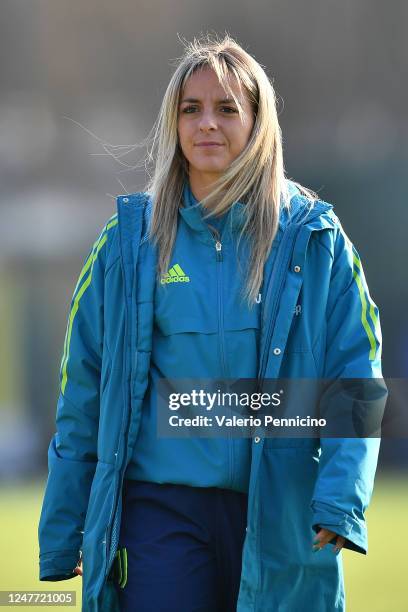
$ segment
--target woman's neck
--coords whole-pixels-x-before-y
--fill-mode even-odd
[[[202,173],[190,172],[189,177],[190,188],[193,195],[200,203],[205,197],[207,197],[212,190],[213,186],[218,179],[220,174],[210,173]]]

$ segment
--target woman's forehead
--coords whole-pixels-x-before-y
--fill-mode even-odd
[[[219,82],[218,77],[214,70],[210,67],[204,67],[192,73],[187,79],[181,92],[183,98],[198,98],[210,89],[219,100],[225,102],[233,100],[230,94],[230,90],[236,97],[240,98],[242,90],[239,82],[235,75],[229,72],[228,81],[225,86]]]

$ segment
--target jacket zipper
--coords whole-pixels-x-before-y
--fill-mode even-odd
[[[223,378],[227,378],[227,371],[225,357],[225,341],[224,336],[223,315],[222,292],[223,289],[222,284],[222,269],[220,267],[223,261],[222,246],[219,232],[216,228],[208,224],[212,237],[214,240],[216,252],[216,260],[220,265],[217,265],[217,279],[218,301],[218,312],[219,328],[220,346],[221,360],[222,374]]]
[[[215,227],[208,224],[213,239],[215,243],[217,268],[218,308],[219,332],[222,375],[223,379],[227,379],[228,376],[225,353],[225,335],[223,319],[224,310],[223,307],[223,294],[222,271],[221,267],[223,260],[221,236],[219,232]],[[233,452],[233,447],[229,432],[228,430],[227,436],[229,455],[229,480],[232,485],[233,482],[233,465],[234,461]]]

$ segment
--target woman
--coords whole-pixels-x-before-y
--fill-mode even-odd
[[[345,234],[330,204],[319,201],[313,193],[285,178],[274,91],[262,67],[228,35],[222,40],[196,40],[188,46],[166,90],[155,133],[156,155],[155,170],[146,192],[118,197],[118,213],[108,221],[85,262],[73,295],[61,365],[61,389],[57,409],[57,432],[49,445],[49,475],[39,528],[41,580],[65,580],[83,572],[83,610],[129,610],[165,612],[269,611],[282,612],[345,610],[340,549],[344,547],[365,554],[367,546],[364,512],[371,497],[379,445],[375,438],[266,438],[257,427],[252,438],[166,438],[156,436],[157,396],[160,378],[244,379],[305,378],[332,380],[319,399],[320,409],[336,401],[336,379],[381,377],[381,337],[378,309],[370,297],[358,254]],[[349,398],[343,393],[344,410]]]

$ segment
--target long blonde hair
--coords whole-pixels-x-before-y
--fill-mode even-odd
[[[166,90],[158,117],[153,128],[152,147],[148,157],[154,160],[154,169],[146,190],[153,202],[150,230],[150,237],[158,248],[158,266],[157,271],[159,278],[167,272],[177,231],[178,209],[182,203],[183,187],[188,177],[188,164],[180,148],[177,128],[180,96],[187,79],[197,70],[207,67],[213,69],[225,91],[235,99],[240,113],[242,108],[231,90],[229,78],[235,76],[240,88],[244,87],[252,106],[255,118],[254,125],[247,146],[214,184],[212,192],[200,202],[211,210],[213,214],[222,214],[237,200],[245,203],[245,221],[239,237],[238,244],[244,234],[248,235],[251,244],[245,295],[250,308],[258,295],[263,278],[263,269],[278,228],[280,207],[290,207],[284,168],[281,131],[278,121],[275,91],[262,66],[227,33],[221,40],[208,34],[203,38],[184,43],[185,48]],[[308,197],[314,198],[316,194],[302,187],[301,192]]]

